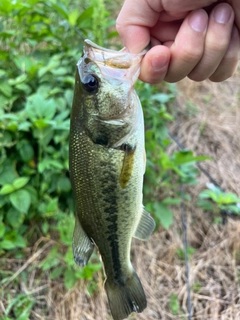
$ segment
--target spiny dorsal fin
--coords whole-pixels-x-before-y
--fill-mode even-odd
[[[154,220],[148,212],[143,208],[142,211],[142,215],[136,230],[135,229],[134,237],[140,240],[142,240],[147,241],[148,239],[151,235],[154,230],[156,225]]]

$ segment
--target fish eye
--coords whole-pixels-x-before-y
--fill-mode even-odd
[[[99,82],[98,78],[94,75],[93,74],[89,74],[87,75],[83,78],[82,85],[83,83],[83,88],[89,93],[93,93],[97,91],[99,87]]]

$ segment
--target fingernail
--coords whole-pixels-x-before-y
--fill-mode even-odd
[[[232,10],[230,6],[226,4],[223,4],[218,6],[214,9],[213,14],[215,21],[221,24],[226,24],[229,20],[231,16],[232,12]]]
[[[189,23],[191,27],[194,31],[200,32],[204,32],[207,26],[208,21],[208,17],[205,11],[203,10],[199,10],[194,12],[193,12],[189,19]]]
[[[166,67],[167,65],[168,60],[167,56],[163,55],[154,55],[151,60],[151,64],[153,69],[155,70],[153,71],[160,71]]]

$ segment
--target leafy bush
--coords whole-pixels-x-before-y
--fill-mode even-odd
[[[96,4],[94,0],[87,5],[77,3],[66,1],[42,1],[32,0],[11,2],[3,0],[0,5],[1,18],[0,23],[0,56],[0,144],[1,148],[0,177],[0,206],[2,214],[0,220],[0,250],[9,250],[25,247],[28,239],[35,235],[47,234],[50,225],[47,221],[58,212],[70,213],[73,209],[72,196],[68,172],[68,150],[69,118],[73,92],[74,82],[75,65],[81,54],[83,39],[89,37],[95,40],[103,36],[103,41],[106,41],[107,28],[113,23],[105,18],[108,14],[102,1],[100,12],[96,8]],[[104,26],[95,36],[92,29],[92,22],[95,27],[101,20]]]

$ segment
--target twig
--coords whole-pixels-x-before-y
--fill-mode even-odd
[[[183,184],[181,181],[180,185],[181,203],[181,211],[182,223],[183,233],[184,251],[185,265],[186,271],[185,269],[186,275],[187,295],[187,301],[188,319],[191,320],[192,318],[192,312],[191,293],[189,277],[189,270],[188,251],[187,231],[186,212],[186,211],[184,199],[184,191]]]

